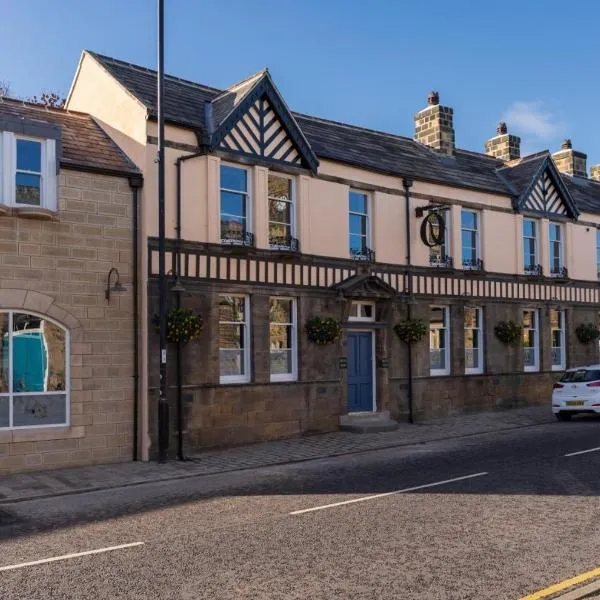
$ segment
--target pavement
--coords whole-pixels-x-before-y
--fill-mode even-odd
[[[499,431],[530,427],[554,422],[549,406],[536,406],[512,410],[474,413],[442,419],[425,421],[415,424],[401,423],[396,431],[365,434],[338,432],[255,444],[220,450],[206,451],[195,455],[184,461],[170,461],[164,464],[135,462],[72,468],[7,476],[0,480],[0,505],[30,500],[142,485],[162,481],[171,481],[242,470],[307,461],[397,447],[414,445]]]
[[[547,600],[591,584],[600,567],[600,478],[599,417],[581,416],[568,423],[506,423],[489,432],[462,427],[440,439],[330,457],[187,478],[75,495],[24,501],[0,507],[13,521],[0,526],[0,597],[4,600],[174,600],[447,600]]]

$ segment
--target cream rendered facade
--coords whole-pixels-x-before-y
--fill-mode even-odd
[[[411,236],[411,268],[426,269],[430,267],[429,249],[420,239],[421,219],[415,218],[415,209],[447,204],[448,254],[455,259],[455,273],[461,273],[461,210],[475,210],[479,216],[480,255],[487,273],[497,276],[525,276],[523,258],[523,213],[515,211],[512,195],[429,181],[416,175],[410,191],[410,213],[406,214],[404,178],[321,157],[317,171],[282,165],[270,167],[264,161],[215,151],[184,162],[181,167],[181,237],[185,242],[217,245],[221,244],[219,180],[221,163],[234,164],[249,170],[251,218],[256,250],[270,252],[267,179],[270,173],[285,173],[294,179],[296,233],[303,256],[346,261],[350,259],[348,240],[348,198],[351,190],[363,191],[368,195],[370,216],[370,246],[383,270],[406,265],[407,254],[405,224],[409,219]],[[139,266],[140,280],[140,381],[142,457],[149,458],[151,444],[151,405],[155,394],[151,388],[152,340],[149,286],[153,276],[149,271],[149,241],[158,235],[156,123],[149,109],[92,54],[84,51],[68,98],[67,109],[90,113],[143,173],[145,183],[141,195]],[[564,259],[571,280],[596,283],[596,228],[600,228],[600,206],[597,214],[582,210],[578,219],[562,219]],[[168,238],[175,238],[177,226],[176,160],[199,151],[198,135],[194,128],[166,122],[166,229]],[[537,216],[539,262],[545,274],[549,272],[548,216]],[[426,283],[427,303],[446,302],[436,284]],[[586,320],[597,310],[597,290],[594,299],[586,305]],[[423,358],[416,375],[425,381],[429,374]],[[266,437],[277,437],[294,433],[293,429],[282,429]],[[255,439],[250,436],[224,441],[228,443]],[[461,295],[470,285],[468,280],[459,285]],[[399,366],[395,377],[402,379],[406,375]],[[396,346],[387,339],[387,355]],[[516,296],[523,306],[529,304],[524,296]],[[406,411],[392,409],[388,407],[398,418]],[[386,393],[388,381],[377,394]],[[544,401],[541,392],[533,401]],[[576,352],[571,350],[572,359],[577,361]]]

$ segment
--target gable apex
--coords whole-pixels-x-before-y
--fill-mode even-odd
[[[214,131],[211,137],[210,149],[251,156],[257,156],[265,160],[306,168],[316,172],[319,162],[306,138],[273,82],[266,68],[255,75],[233,86],[211,102],[214,122]]]
[[[579,215],[579,211],[558,170],[551,157],[547,156],[542,162],[528,185],[517,200],[516,207],[517,212],[527,212],[534,213],[549,217],[557,217],[577,219]]]

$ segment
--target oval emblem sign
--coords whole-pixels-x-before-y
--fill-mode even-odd
[[[431,212],[423,219],[420,230],[420,235],[423,242],[426,246],[431,247],[442,245],[445,238],[445,222],[443,216],[436,212]]]

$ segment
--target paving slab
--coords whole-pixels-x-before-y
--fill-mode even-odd
[[[436,420],[423,421],[416,424],[400,423],[395,431],[359,434],[345,431],[254,444],[220,450],[209,450],[190,456],[184,461],[171,461],[163,464],[135,462],[72,468],[7,476],[0,480],[0,505],[35,499],[132,486],[153,482],[181,479],[345,455],[400,446],[407,446],[441,440],[545,424],[555,421],[548,406],[537,406],[511,410],[477,413]]]

